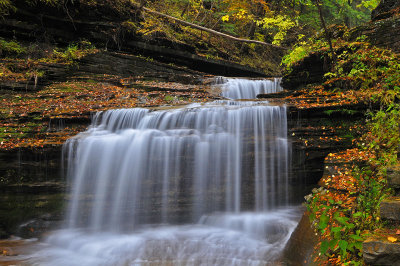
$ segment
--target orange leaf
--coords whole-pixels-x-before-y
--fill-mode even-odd
[[[393,243],[397,241],[397,238],[393,237],[391,237],[391,236],[387,238],[388,240],[389,241]]]

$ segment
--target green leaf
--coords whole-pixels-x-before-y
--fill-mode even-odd
[[[320,251],[323,255],[324,254],[328,251],[330,244],[330,242],[328,241],[322,241],[320,249]]]
[[[356,226],[352,223],[346,223],[346,227],[350,229],[352,229]]]
[[[348,245],[348,242],[344,240],[340,240],[338,244],[341,250],[345,253]]]
[[[361,236],[352,234],[350,235],[349,236],[349,237],[357,241],[361,241],[362,242],[364,240]]]
[[[334,239],[330,241],[329,244],[329,248],[333,250],[334,250],[335,246],[337,245],[339,240],[338,239]]]
[[[319,223],[319,229],[324,229],[326,228],[329,221],[329,217],[324,214],[322,215],[321,215]]]
[[[362,242],[355,242],[354,245],[358,250],[362,251],[363,247]]]
[[[335,216],[335,220],[339,221],[338,222],[342,224],[346,224],[349,219],[350,218],[345,217],[341,217],[337,216],[336,218]]]

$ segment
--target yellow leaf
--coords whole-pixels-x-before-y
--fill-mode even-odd
[[[392,243],[397,241],[397,238],[393,237],[389,236],[391,237],[386,238],[388,239],[388,241],[392,242]]]
[[[225,22],[228,21],[229,21],[229,15],[226,15],[222,17],[221,20]]]

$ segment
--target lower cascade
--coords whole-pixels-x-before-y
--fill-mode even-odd
[[[289,172],[291,151],[287,136],[286,106],[269,106],[267,102],[247,101],[217,101],[205,104],[193,104],[183,108],[166,110],[152,110],[140,108],[112,110],[96,114],[88,130],[67,141],[64,147],[64,155],[68,163],[68,179],[71,187],[65,229],[53,233],[32,260],[32,264],[43,265],[263,265],[277,261],[299,218],[295,207],[291,207],[290,178]]]

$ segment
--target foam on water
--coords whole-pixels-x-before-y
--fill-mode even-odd
[[[93,234],[77,229],[72,229],[55,232],[29,262],[34,265],[71,265],[159,265],[265,265],[278,259],[281,251],[289,238],[297,223],[298,212],[293,209],[287,209],[266,213],[222,214],[216,214],[202,218],[200,223],[191,225],[171,226],[161,226],[139,230],[132,234],[97,233]],[[259,234],[259,231],[263,232],[266,238]]]

